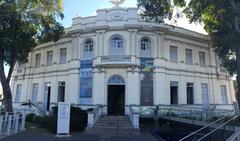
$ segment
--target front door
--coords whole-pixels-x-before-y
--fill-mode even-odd
[[[108,85],[108,114],[111,115],[124,115],[125,111],[124,113],[125,109],[124,111],[125,105],[125,85]]]

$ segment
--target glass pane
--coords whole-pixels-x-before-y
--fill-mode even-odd
[[[59,63],[61,64],[65,64],[66,62],[67,54],[67,50],[65,47],[64,49],[60,49],[60,59]]]
[[[151,49],[151,43],[149,39],[145,38],[141,40],[141,57],[151,57],[152,56]]]
[[[123,40],[121,36],[116,35],[112,37],[110,43],[110,55],[123,55],[124,51],[123,44]]]
[[[53,59],[53,51],[49,51],[48,53],[47,51],[47,65],[52,65]]]
[[[190,49],[186,49],[186,64],[192,65],[193,64],[192,55],[192,50]]]
[[[199,52],[199,57],[200,65],[201,67],[205,67],[206,66],[205,57],[205,52]]]
[[[32,103],[37,103],[38,87],[38,84],[33,84],[32,93],[32,100],[31,98]]]
[[[221,87],[221,94],[222,100],[222,104],[228,104],[227,94],[226,87],[227,86],[223,85]]]
[[[15,102],[20,102],[21,93],[22,87],[22,85],[17,85],[16,93]]]
[[[41,54],[36,54],[35,67],[40,67]]]
[[[171,46],[170,47],[170,61],[176,63],[177,63],[178,59],[177,51],[177,47]]]

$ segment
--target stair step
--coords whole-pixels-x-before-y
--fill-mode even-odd
[[[95,135],[138,135],[140,134],[140,130],[136,129],[134,129],[129,118],[125,116],[103,116],[99,118],[93,127],[94,128],[87,128],[84,133],[86,134]]]

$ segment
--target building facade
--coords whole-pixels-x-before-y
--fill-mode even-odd
[[[103,9],[97,10],[97,15],[89,17],[77,17],[73,19],[72,26],[66,30],[66,34],[56,43],[51,42],[42,44],[35,47],[29,55],[29,63],[16,65],[12,79],[11,87],[15,104],[27,101],[29,99],[34,103],[41,103],[46,110],[58,102],[63,101],[85,105],[95,105],[99,104],[106,105],[107,109],[107,114],[120,115],[125,113],[126,106],[134,104],[135,105],[148,106],[161,104],[168,105],[199,105],[207,108],[210,104],[227,105],[231,104],[235,101],[233,84],[225,69],[221,67],[219,59],[211,46],[210,40],[208,36],[177,27],[170,26],[165,24],[157,24],[153,22],[148,22],[139,15],[137,8],[124,8],[116,7],[109,9]]]

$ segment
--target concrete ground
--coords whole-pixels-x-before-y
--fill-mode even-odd
[[[28,129],[28,130],[21,132],[17,134],[13,135],[0,139],[0,141],[160,141],[153,136],[149,133],[144,133],[140,135],[134,136],[93,136],[87,135],[80,133],[74,133],[70,134],[73,136],[67,138],[63,138],[55,137],[55,135],[53,134],[51,134],[42,129]]]

